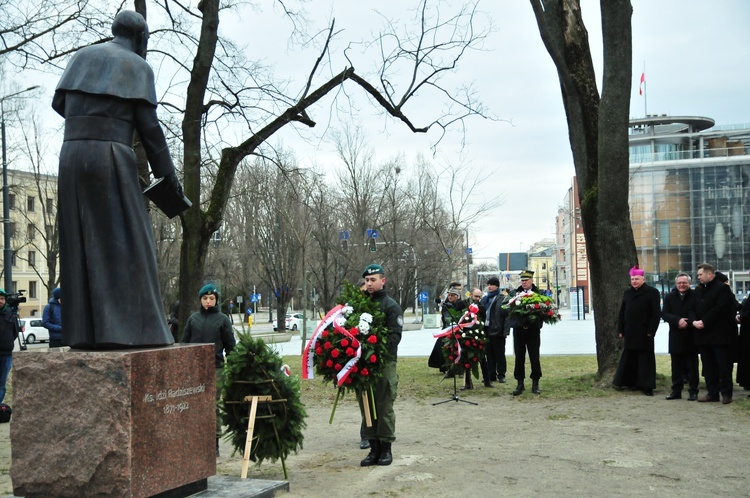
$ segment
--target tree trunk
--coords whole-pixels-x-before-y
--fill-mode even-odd
[[[544,9],[537,0],[531,1],[542,39],[557,68],[569,130],[569,136],[579,188],[579,198],[590,272],[591,298],[594,308],[595,330],[599,379],[607,383],[615,371],[622,346],[616,336],[616,323],[623,290],[628,284],[628,269],[638,261],[629,215],[628,198],[629,185],[628,130],[632,52],[631,7],[630,0],[611,0],[601,2],[604,52],[604,74],[601,100],[597,89],[587,33],[582,17],[578,0],[562,0],[546,3]]]

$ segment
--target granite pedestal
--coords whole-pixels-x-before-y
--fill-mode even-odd
[[[57,349],[16,352],[13,357],[13,422],[11,426],[12,462],[10,472],[15,496],[27,497],[109,497],[186,496],[206,486],[207,478],[216,473],[215,446],[215,382],[214,345],[198,344],[179,344],[170,347],[111,351],[89,351]]]

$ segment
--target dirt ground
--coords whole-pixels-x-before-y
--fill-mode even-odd
[[[750,456],[750,416],[733,405],[664,400],[664,392],[651,397],[625,391],[606,398],[582,398],[571,400],[552,400],[526,392],[517,399],[510,395],[510,383],[496,387],[503,395],[489,398],[467,395],[463,398],[480,402],[477,406],[452,401],[434,407],[432,403],[443,399],[399,398],[397,405],[397,442],[393,444],[394,460],[392,466],[361,468],[359,462],[367,452],[358,448],[359,413],[350,395],[338,407],[332,426],[328,422],[331,406],[325,403],[309,406],[304,449],[287,460],[291,491],[278,496],[301,497],[388,496],[443,497],[470,496],[657,496],[661,497],[710,496],[750,496],[750,468],[746,465]],[[11,495],[9,423],[0,425],[0,496]],[[224,441],[218,465],[220,474],[240,476],[242,458],[229,456],[232,449]],[[251,466],[249,478],[284,479],[280,462],[265,462],[261,467]],[[744,398],[748,392],[739,390],[734,397]]]
[[[287,460],[291,493],[280,493],[281,497],[407,496],[453,497],[460,496],[657,496],[661,497],[710,496],[750,496],[750,469],[747,464],[750,453],[750,417],[729,404],[664,400],[665,392],[651,397],[629,392],[607,397],[554,401],[527,393],[515,399],[510,393],[512,389],[508,383],[498,388],[508,395],[478,399],[479,406],[453,401],[433,407],[435,400],[399,399],[397,403],[397,442],[393,445],[394,461],[391,466],[362,468],[358,464],[368,451],[358,449],[359,414],[352,398],[338,407],[333,424],[329,426],[330,405],[308,406],[308,423],[303,451]],[[251,467],[250,478],[284,479],[280,463],[265,462],[262,467]],[[241,459],[222,457],[219,462],[221,473],[239,475]],[[748,392],[739,390],[735,397],[744,398]]]

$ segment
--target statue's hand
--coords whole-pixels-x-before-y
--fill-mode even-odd
[[[168,185],[181,196],[183,195],[183,191],[182,186],[179,181],[174,171],[165,177],[163,181],[167,182]]]

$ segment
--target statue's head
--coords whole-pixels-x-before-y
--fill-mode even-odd
[[[144,58],[146,57],[147,46],[149,34],[147,24],[142,15],[134,11],[125,10],[117,14],[112,25],[112,33],[116,38],[123,38],[129,41],[135,53]]]

